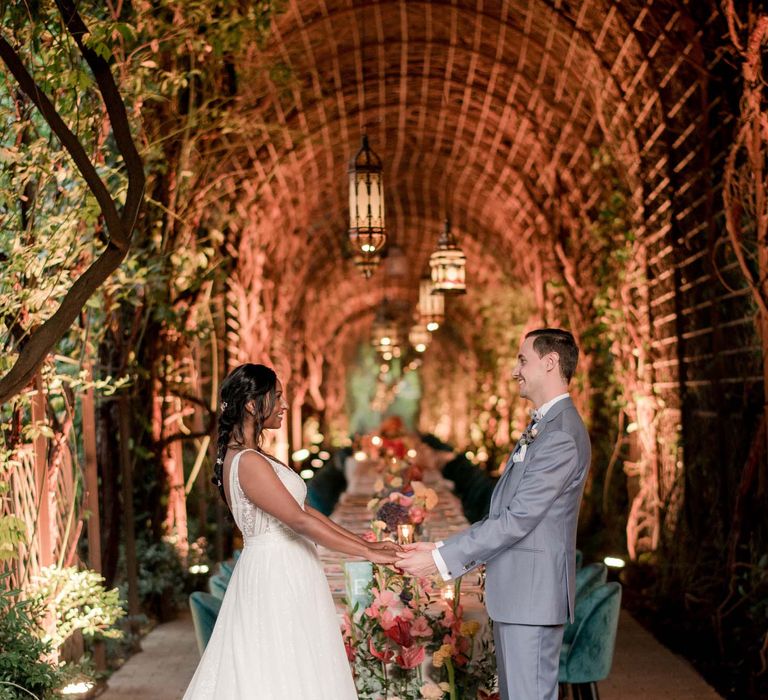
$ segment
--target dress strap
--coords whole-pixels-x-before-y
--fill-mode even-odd
[[[258,451],[251,448],[244,448],[235,455],[230,466],[229,485],[230,483],[230,497],[234,505],[234,500],[236,499],[239,485],[239,476],[238,471],[240,458],[243,453],[251,451],[258,453]]]

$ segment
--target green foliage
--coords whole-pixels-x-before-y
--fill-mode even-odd
[[[186,575],[177,550],[173,543],[167,537],[158,542],[147,542],[143,537],[137,544],[139,595],[143,608],[160,620],[173,616],[178,606],[182,605],[184,600]]]
[[[36,622],[39,612],[31,601],[17,601],[18,591],[6,590],[7,576],[0,579],[0,652],[0,700],[18,700],[29,698],[31,693],[39,698],[49,697],[61,681],[61,671],[54,665],[44,660],[53,650],[50,642],[43,641],[40,637],[40,630]]]
[[[80,630],[85,636],[118,637],[122,634],[114,625],[126,614],[120,602],[118,589],[106,590],[102,576],[95,571],[78,569],[74,567],[63,568],[52,566],[43,569],[25,591],[28,598],[35,601],[34,607],[42,612],[46,620],[53,620],[53,627],[47,630],[43,639],[57,649],[76,631]],[[44,618],[40,618],[41,626]]]

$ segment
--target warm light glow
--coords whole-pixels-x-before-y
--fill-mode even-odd
[[[436,331],[443,320],[445,316],[445,308],[444,297],[440,294],[433,294],[433,290],[434,286],[431,277],[427,276],[420,279],[418,309],[420,322],[426,325],[428,331]]]
[[[446,220],[444,229],[438,241],[437,248],[430,256],[431,277],[433,285],[432,295],[441,294],[449,294],[453,295],[466,293],[466,258],[450,228],[450,221]]]
[[[310,465],[315,468],[319,468],[323,466],[324,464],[323,460],[319,459],[320,458],[316,458],[311,460]]]
[[[399,544],[411,544],[413,541],[415,530],[413,525],[409,523],[398,524],[398,533],[397,540]]]
[[[365,461],[367,459],[367,455],[365,452],[361,450],[354,453],[354,459],[359,462],[361,461]]]
[[[421,353],[425,352],[427,346],[422,343],[418,343],[414,348],[417,352]]]
[[[417,451],[414,449],[412,448],[407,451],[407,456],[412,459],[413,458],[415,458],[417,454]]]
[[[385,352],[384,354],[383,352],[382,358],[383,360],[388,361],[393,359],[393,356],[391,352]]]
[[[330,453],[324,450],[318,454],[318,457],[322,459],[323,460],[327,460],[331,457]]]
[[[89,691],[94,687],[94,683],[90,681],[81,681],[77,682],[72,682],[59,691],[61,695],[74,695],[87,693]]]
[[[448,601],[453,601],[455,598],[455,594],[454,585],[449,585],[451,586],[446,586],[441,589],[441,596],[443,600]]]
[[[354,250],[370,255],[382,249],[386,243],[382,165],[381,160],[370,148],[367,137],[363,135],[361,147],[349,166],[349,207],[350,215],[348,235]]]
[[[371,441],[372,445],[377,446],[375,447],[381,446],[383,441],[381,437],[377,435],[374,435],[371,439]]]
[[[296,451],[292,454],[293,461],[301,462],[309,457],[310,453],[308,449],[303,448]]]
[[[607,567],[614,568],[622,568],[625,566],[625,562],[622,558],[609,556],[606,556],[603,561]]]
[[[314,434],[311,438],[311,442],[314,444],[320,444],[322,443],[324,439],[324,435],[323,434],[318,432]]]
[[[300,473],[301,479],[302,477],[304,480],[308,480],[314,477],[314,471],[311,469],[303,469]]]
[[[417,323],[411,327],[409,334],[409,341],[416,352],[423,353],[427,348],[431,340],[431,335],[426,325],[421,323]]]
[[[201,574],[205,574],[209,572],[209,566],[206,564],[195,564],[189,567],[189,572],[194,575]]]

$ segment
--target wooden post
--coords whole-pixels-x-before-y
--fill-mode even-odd
[[[299,397],[295,397],[290,410],[291,424],[291,451],[294,452],[302,448],[303,444],[303,439],[302,430],[303,426],[302,419],[302,402]]]
[[[123,504],[123,526],[128,594],[128,613],[130,620],[130,628],[135,640],[136,650],[140,648],[138,637],[138,620],[139,608],[137,558],[136,552],[133,495],[132,467],[130,449],[130,404],[129,397],[122,392],[118,400],[121,480],[121,492]]]
[[[94,394],[92,386],[84,392],[81,400],[83,437],[85,469],[85,507],[89,514],[87,521],[88,567],[97,572],[102,573],[98,479],[95,410]],[[106,654],[104,642],[96,641],[93,646],[93,656],[96,669],[100,671],[106,670]],[[89,359],[84,363],[88,381],[92,380],[92,367]]]
[[[54,557],[53,540],[51,536],[51,518],[50,485],[48,466],[48,440],[43,434],[38,434],[34,440],[33,447],[38,505],[37,532],[39,544],[39,567],[46,567],[54,564]],[[46,424],[46,402],[41,373],[37,372],[34,382],[36,391],[32,399],[31,411],[33,425],[38,426]],[[39,573],[35,571],[30,573]]]

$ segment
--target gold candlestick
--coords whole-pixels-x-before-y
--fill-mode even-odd
[[[415,529],[413,525],[409,523],[403,524],[398,524],[398,543],[402,545],[403,544],[409,544],[413,543]]]

